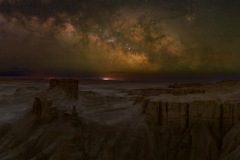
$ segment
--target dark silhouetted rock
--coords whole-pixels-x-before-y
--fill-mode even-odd
[[[54,104],[53,103],[53,101],[49,99],[42,99],[38,97],[35,97],[35,100],[33,106],[33,112],[36,116],[36,119],[42,119],[40,120],[50,121],[56,118],[57,118],[58,112],[56,108],[51,106]]]
[[[35,97],[35,100],[33,106],[33,111],[35,114],[37,119],[40,119],[42,114],[42,108],[41,99],[39,97]]]
[[[72,113],[73,118],[74,117],[78,117],[78,114],[76,110],[76,106],[73,106]]]
[[[71,98],[78,99],[78,80],[65,80],[51,79],[50,82],[50,90],[54,88],[59,88],[63,90],[66,94],[67,96]]]

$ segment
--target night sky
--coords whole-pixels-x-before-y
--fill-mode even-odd
[[[26,75],[30,76],[43,75],[82,76],[102,76],[117,77],[140,76],[183,75],[191,76],[196,75],[240,75],[240,0],[0,0],[0,75]]]

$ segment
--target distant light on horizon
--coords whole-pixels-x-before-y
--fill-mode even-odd
[[[115,80],[114,78],[108,77],[102,77],[102,80],[106,81]]]
[[[109,77],[108,77],[101,77],[100,79],[104,81],[121,81],[125,79],[123,78]]]

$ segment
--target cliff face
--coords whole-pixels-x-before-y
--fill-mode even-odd
[[[78,81],[76,80],[65,80],[51,79],[50,82],[50,86],[49,88],[50,90],[56,88],[62,89],[66,94],[69,97],[74,99],[78,99]]]
[[[53,101],[49,99],[42,99],[38,97],[35,97],[35,100],[33,106],[33,112],[35,115],[37,120],[51,121],[52,120],[56,119],[58,116],[58,112],[56,108],[56,107],[51,106],[53,105]]]
[[[50,89],[37,94],[33,106],[32,112],[28,113],[21,119],[11,125],[0,126],[0,159],[51,159],[55,160],[64,159],[83,159],[87,160],[92,159],[137,160],[240,160],[240,123],[238,122],[240,118],[240,84],[235,83],[232,88],[232,82],[226,82],[227,86],[219,84],[213,84],[200,88],[198,84],[178,85],[172,88],[162,86],[151,88],[145,84],[138,86],[121,83],[115,84],[110,83],[97,85],[80,84],[84,89],[78,92],[80,98],[77,100],[69,97],[67,88],[71,88],[71,81],[52,80],[50,84]],[[194,88],[189,88],[193,85],[197,86]],[[138,113],[141,108],[141,114]]]
[[[173,126],[182,129],[186,129],[196,124],[201,123],[208,124],[213,128],[220,129],[224,135],[233,125],[235,125],[240,119],[240,101],[225,101],[221,103],[215,100],[208,100],[204,101],[202,100],[198,101],[182,102],[171,102],[161,101],[149,100],[145,100],[142,105],[142,113],[148,114],[151,118],[150,123],[164,127],[169,127]]]
[[[74,118],[78,117],[78,112],[77,114],[76,106],[69,105],[67,109],[66,110],[61,107],[61,103],[57,103],[59,99],[63,98],[63,99],[67,100],[67,103],[71,103],[72,100],[75,99],[74,100],[78,99],[78,81],[76,80],[61,80],[54,79],[50,80],[50,86],[48,90],[42,93],[37,97],[36,96],[33,105],[32,111],[35,115],[36,120],[43,122],[49,122],[58,119],[63,119],[69,121],[70,119],[70,121]],[[71,107],[73,107],[72,110],[72,114],[70,114]]]

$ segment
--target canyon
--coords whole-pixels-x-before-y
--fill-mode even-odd
[[[59,80],[54,79],[49,81],[25,81],[1,82],[0,99],[0,113],[2,118],[0,122],[0,159],[53,159],[87,159],[105,159],[120,160],[125,159],[154,160],[158,159],[167,160],[238,160],[240,156],[240,121],[240,81],[230,80],[215,82],[189,83],[161,83],[106,81],[93,81]],[[11,113],[17,113],[16,116],[9,116]]]

